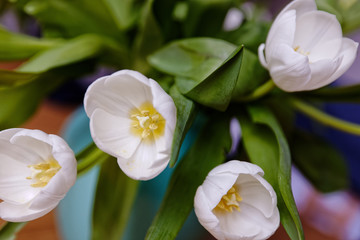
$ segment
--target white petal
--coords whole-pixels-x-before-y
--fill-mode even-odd
[[[355,42],[352,40],[348,38],[343,38],[339,56],[342,57],[342,61],[340,66],[335,73],[331,76],[331,80],[335,80],[338,78],[348,70],[355,60],[356,59],[358,47],[359,43]]]
[[[48,160],[52,156],[51,152],[52,152],[51,146],[49,143],[49,139],[48,134],[45,133],[39,130],[35,130],[25,129],[24,130],[17,132],[10,140],[10,142],[19,146],[24,149],[37,155],[40,156],[35,163],[39,163],[39,162]]]
[[[105,82],[108,77],[104,77],[97,80],[90,85],[87,90],[85,94],[84,101],[84,108],[89,119],[93,113],[97,108],[101,108],[114,115],[124,116],[128,116],[130,111],[136,106],[126,101],[126,99],[122,99],[122,97],[111,89],[105,86]]]
[[[266,41],[265,56],[269,65],[272,62],[273,54],[277,54],[278,49],[277,48],[278,45],[283,45],[292,46],[294,39],[295,35],[296,23],[296,10],[292,10],[286,12],[277,18],[273,24],[270,30]]]
[[[293,48],[299,47],[302,51],[306,53],[310,53],[309,58],[310,62],[319,61],[317,60],[329,58],[330,59],[335,58],[341,46],[342,36],[342,32],[340,24],[336,18],[336,16],[322,11],[314,11],[305,14],[298,19],[296,26],[296,30]]]
[[[151,179],[155,177],[163,171],[166,167],[169,161],[169,157],[163,158],[159,158],[155,144],[151,144],[142,142],[135,151],[134,155],[127,159],[118,158],[118,163],[120,167],[124,172],[125,174],[134,179],[139,180],[147,180]]]
[[[288,92],[297,91],[301,90],[307,83],[311,78],[311,70],[309,65],[309,61],[307,57],[295,52],[290,46],[284,45],[279,45],[272,56],[272,62],[269,62],[270,75],[272,76],[273,80],[278,87]]]
[[[221,226],[223,230],[226,235],[227,239],[267,239],[275,232],[279,225],[280,220],[277,208],[272,217],[270,218],[265,218],[259,210],[243,202],[241,202],[239,206],[241,211],[235,211],[229,214],[224,214],[218,216]]]
[[[230,172],[218,172],[220,173],[213,174],[209,174],[202,185],[203,191],[205,195],[208,199],[209,205],[212,211],[216,206],[217,206],[221,199],[230,189],[235,183],[238,177],[238,174]]]
[[[173,100],[161,87],[157,82],[151,79],[149,79],[149,81],[153,97],[153,105],[156,109],[166,120],[166,124],[169,128],[173,130],[175,129],[176,119],[176,107]]]
[[[25,203],[33,199],[37,195],[40,190],[30,186],[31,181],[27,179],[26,178],[32,175],[31,169],[26,166],[36,161],[35,159],[40,158],[31,152],[29,152],[9,142],[4,140],[0,140],[0,159],[1,157],[0,166],[0,199],[13,203]],[[26,160],[30,160],[27,163]]]
[[[127,70],[123,70],[115,73],[107,78],[105,82],[106,89],[111,89],[115,94],[121,96],[121,100],[129,103],[133,106],[138,107],[142,104],[146,102],[152,102],[153,98],[149,84],[149,79],[140,73],[135,71]]]
[[[2,202],[1,204],[0,202],[0,218],[10,222],[24,222],[33,220],[42,216],[43,216],[49,212],[55,207],[39,210],[30,210],[26,204],[18,205],[14,205],[6,202]]]
[[[218,239],[225,239],[224,235],[221,230],[220,227],[218,218],[214,215],[212,211],[213,207],[211,206],[214,205],[208,201],[210,200],[208,196],[204,193],[203,186],[199,186],[199,187],[196,192],[194,200],[194,210],[199,221],[203,227],[207,229],[210,233]]]
[[[258,174],[262,177],[264,173],[262,169],[258,166],[254,164],[246,162],[236,160],[232,160],[218,166],[217,167],[210,171],[208,175],[211,176],[223,173],[232,173],[237,175],[241,173],[249,174],[253,175]]]
[[[259,60],[261,64],[264,68],[268,69],[268,64],[265,58],[264,52],[265,48],[265,44],[261,44],[258,49],[258,52]]]
[[[321,60],[311,64],[310,63],[311,73],[312,76],[311,79],[305,86],[300,89],[302,90],[311,90],[319,88],[325,86],[329,84],[335,80],[331,76],[336,72],[340,65],[342,61],[342,57],[341,59],[340,57],[333,60],[327,59]]]
[[[8,129],[0,131],[0,139],[4,139],[5,140],[10,141],[10,140],[12,137],[13,136],[18,132],[24,130],[23,128],[10,128],[12,129]]]
[[[280,12],[278,16],[279,16],[285,13],[286,12],[293,10],[296,10],[296,13],[297,17],[301,17],[304,14],[311,11],[315,11],[318,9],[314,0],[293,0]]]
[[[77,163],[73,152],[67,144],[63,139],[55,135],[48,135],[53,145],[53,155],[55,159],[60,164],[61,168],[45,187],[40,190],[39,194],[35,198],[31,204],[30,209],[35,210],[39,210],[52,207],[53,205],[57,205],[59,202],[65,195],[74,184],[76,180],[77,172]]]
[[[131,121],[129,118],[119,117],[110,114],[102,109],[98,108],[93,113],[90,119],[90,128],[92,137],[97,146],[102,150],[107,153],[113,156],[118,157],[124,158],[126,159],[133,155],[141,141],[141,137],[133,135],[130,131],[131,125]]]
[[[264,216],[268,218],[272,215],[277,203],[276,199],[276,195],[271,185],[258,175],[250,175],[240,174],[236,184],[239,190],[239,193],[243,200],[242,202],[252,206],[260,211]]]

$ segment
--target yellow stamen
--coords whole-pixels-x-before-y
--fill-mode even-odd
[[[302,50],[300,47],[301,46],[296,46],[295,48],[294,46],[294,51],[295,51],[305,56],[309,56],[310,54],[310,52]]]
[[[31,180],[36,180],[36,182],[31,184],[31,186],[36,188],[41,187],[45,187],[52,178],[61,168],[59,164],[55,159],[51,158],[51,159],[45,162],[27,166],[32,170],[32,176],[26,177],[26,179]]]
[[[235,186],[234,186],[230,188],[230,189],[222,198],[218,204],[215,208],[217,210],[225,211],[229,212],[233,212],[233,208],[234,208],[238,211],[240,211],[239,202],[243,201],[242,200],[241,196],[239,194],[236,190]]]
[[[140,137],[147,142],[153,142],[153,140],[163,135],[165,130],[165,125],[166,121],[161,115],[153,106],[151,103],[147,102],[143,104],[138,108],[135,108],[131,110],[129,115],[132,120],[131,127],[131,132],[135,135]]]

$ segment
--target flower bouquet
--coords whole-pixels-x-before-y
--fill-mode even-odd
[[[96,166],[101,166],[93,210],[92,239],[121,239],[129,221],[136,197],[140,190],[139,182],[155,178],[168,167],[174,168],[159,210],[144,235],[145,239],[175,239],[193,208],[201,225],[217,239],[268,239],[282,224],[291,240],[305,238],[291,188],[291,165],[296,165],[318,191],[329,192],[349,187],[349,178],[343,156],[325,140],[313,133],[304,131],[296,121],[299,112],[319,124],[351,134],[360,135],[360,125],[340,119],[323,111],[322,105],[329,102],[359,102],[360,85],[341,87],[327,86],[343,75],[356,60],[358,43],[342,35],[357,30],[360,26],[360,2],[355,0],[295,0],[290,2],[272,19],[269,14],[271,2],[232,0],[107,0],[94,1],[75,0],[13,0],[1,2],[1,12],[16,14],[21,30],[27,29],[29,22],[39,26],[40,38],[0,28],[0,58],[1,62],[18,61],[22,63],[14,70],[0,70],[0,200],[0,218],[8,222],[0,229],[0,239],[12,239],[18,230],[27,222],[43,216],[55,208],[80,176]],[[36,130],[19,128],[34,112],[42,100],[65,83],[95,72],[101,66],[112,70],[112,74],[100,77],[87,88],[83,101],[93,142],[76,155],[61,137]],[[193,132],[189,149],[179,159],[179,152],[189,131]],[[241,129],[237,134],[229,122]]]

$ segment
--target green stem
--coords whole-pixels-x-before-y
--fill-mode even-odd
[[[292,98],[291,97],[290,102],[296,109],[315,120],[327,126],[332,127],[341,131],[356,135],[360,135],[360,125],[342,120],[335,117],[327,114],[316,108],[298,99]]]
[[[0,239],[3,240],[10,240],[15,239],[15,237],[16,233],[22,229],[25,226],[27,222],[18,222],[20,223],[14,222],[6,222],[0,229]]]
[[[79,162],[77,166],[77,171],[78,175],[84,174],[86,172],[96,165],[102,162],[110,157],[110,156],[99,149],[98,149],[94,143],[92,143],[77,155],[76,157],[79,161]]]
[[[275,85],[272,79],[269,80],[260,86],[251,93],[238,99],[239,101],[243,102],[247,102],[256,100],[264,96],[270,92],[274,89]]]

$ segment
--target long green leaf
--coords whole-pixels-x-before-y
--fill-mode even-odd
[[[215,37],[218,32],[222,29],[224,20],[227,13],[233,2],[232,0],[188,0],[188,10],[187,17],[184,23],[184,34],[186,37],[203,36],[211,36]]]
[[[291,142],[291,149],[294,162],[311,183],[315,186],[315,188],[322,192],[330,192],[345,189],[349,186],[349,178],[345,161],[339,152],[331,144],[319,137],[313,134],[297,130],[295,133]]]
[[[97,147],[93,141],[92,143],[75,156],[78,162],[77,168],[78,176],[79,176],[85,173],[89,170],[96,165],[100,164],[104,161],[112,157],[105,153],[98,148]]]
[[[120,0],[122,1],[114,0],[103,0],[103,1],[107,7],[119,29],[124,30],[125,30],[131,27],[135,22],[136,21],[139,14],[141,5],[140,5],[138,1],[132,0]]]
[[[17,1],[18,6],[23,8],[26,13],[36,18],[42,27],[42,31],[45,37],[58,38],[72,38],[84,34],[91,33],[109,37],[115,39],[123,45],[127,43],[123,32],[120,31],[103,1],[75,0],[77,1],[59,0],[55,1],[51,0],[26,0],[25,4],[21,1]]]
[[[128,221],[131,211],[132,206],[136,196],[138,185],[138,181],[132,180],[123,173],[118,166],[116,159],[112,158],[102,164],[97,187],[93,212],[93,226],[92,239],[95,240],[99,239],[116,240],[121,239]]]
[[[224,61],[223,65],[216,70],[209,76],[185,94],[188,97],[199,103],[204,105],[221,111],[225,111],[229,104],[231,100],[232,95],[238,80],[243,56],[243,48],[239,47]]]
[[[12,222],[8,222],[3,226],[1,227],[0,232],[0,240],[14,240],[16,239],[16,235],[18,231],[19,231],[25,226],[27,222],[14,223]]]
[[[57,40],[53,40],[39,39],[21,34],[15,33],[10,32],[0,27],[0,60],[5,61],[20,60],[29,58],[35,54],[39,52],[55,46],[62,41]]]
[[[170,162],[169,164],[171,168],[174,166],[177,160],[180,148],[186,134],[191,125],[195,115],[195,105],[193,101],[183,96],[178,90],[176,86],[173,86],[170,90],[170,95],[173,99],[177,110],[177,119],[176,126],[173,139],[172,148],[172,152]]]
[[[193,79],[199,82],[207,77],[223,64],[226,59],[236,50],[236,46],[232,44],[222,40],[210,38],[191,38],[172,42],[149,56],[148,60],[151,65],[152,66],[160,71],[164,72],[171,75]]]
[[[265,107],[256,105],[248,106],[249,118],[243,115],[239,116],[240,124],[242,129],[245,148],[252,162],[260,166],[265,171],[265,177],[274,188],[278,197],[278,206],[282,224],[292,240],[299,239],[304,239],[304,236],[301,223],[292,193],[291,186],[291,164],[290,151],[287,142],[279,124],[271,112]]]
[[[36,55],[30,59],[16,70],[23,72],[36,72],[34,73],[44,72],[54,68],[70,64],[94,57],[100,53],[103,46],[103,42],[101,38],[95,35],[84,35],[69,41],[67,43],[40,53]]]
[[[161,206],[147,234],[146,239],[151,240],[165,239],[170,240],[175,238],[193,207],[193,200],[197,188],[204,180],[209,171],[216,166],[222,163],[225,159],[225,154],[229,151],[231,144],[231,140],[229,130],[229,119],[224,118],[219,120],[214,117],[205,125],[195,143],[176,168],[170,182],[165,196]]]
[[[153,12],[153,8],[154,0],[149,0],[145,5],[144,10],[143,8],[142,16],[140,20],[140,25],[138,33],[136,36],[135,41],[134,51],[135,57],[135,67],[143,72],[148,71],[149,66],[146,58],[156,50],[162,46],[163,42],[163,36],[159,25],[155,17]]]
[[[243,96],[248,94],[255,90],[258,86],[265,82],[270,77],[267,70],[266,70],[261,66],[259,61],[257,55],[245,48],[243,48],[243,54],[240,71],[236,85],[232,95],[232,98],[234,101],[241,100]]]

